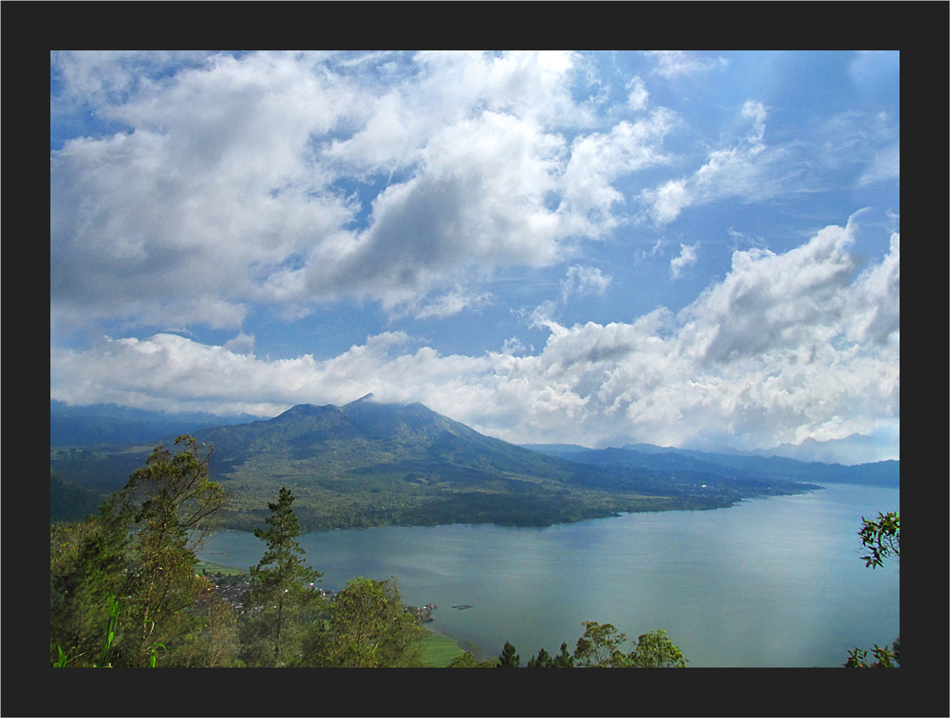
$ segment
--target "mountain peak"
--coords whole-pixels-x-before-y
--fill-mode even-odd
[[[374,403],[377,401],[374,394],[370,392],[358,399],[346,405],[347,406],[351,406],[356,405],[362,403]]]

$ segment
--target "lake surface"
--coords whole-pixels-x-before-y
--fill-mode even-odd
[[[583,631],[582,620],[612,624],[632,638],[661,627],[683,651],[691,667],[841,666],[851,648],[890,644],[900,631],[899,575],[896,561],[877,569],[866,568],[858,535],[862,516],[875,519],[878,512],[899,511],[899,490],[831,483],[824,489],[807,494],[747,501],[729,509],[632,514],[546,528],[512,528],[489,525],[453,525],[433,527],[388,527],[307,533],[299,538],[310,565],[325,573],[320,585],[337,591],[357,575],[381,580],[396,575],[407,604],[436,603],[435,620],[428,627],[456,638],[480,659],[499,654],[506,639],[515,645],[524,663],[542,647],[553,655],[565,641],[571,651]],[[200,558],[240,569],[258,563],[265,545],[249,533],[221,531],[199,553]]]

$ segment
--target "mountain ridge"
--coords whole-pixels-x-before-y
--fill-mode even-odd
[[[798,493],[820,487],[773,478],[765,479],[720,469],[714,473],[681,468],[583,464],[529,450],[482,434],[419,403],[395,404],[378,402],[371,394],[342,406],[299,404],[273,418],[201,429],[192,434],[198,442],[214,445],[209,471],[232,498],[221,514],[223,527],[250,530],[259,526],[280,486],[288,486],[296,496],[295,511],[304,530],[385,525],[432,525],[440,523],[489,523],[542,526],[639,511],[722,508],[748,497]],[[112,482],[124,486],[123,469],[147,456],[144,446],[51,453],[51,466],[69,481],[94,480],[102,492],[105,467],[113,467]],[[176,438],[170,435],[161,442],[171,446]]]
[[[596,450],[577,447],[564,448],[564,445],[532,445],[534,450],[548,453],[574,462],[595,465],[610,465],[686,471],[706,471],[714,473],[732,472],[745,477],[772,478],[794,481],[814,481],[830,483],[848,483],[899,488],[899,460],[889,460],[852,465],[814,461],[808,462],[781,456],[762,456],[751,454],[725,454],[640,444]]]

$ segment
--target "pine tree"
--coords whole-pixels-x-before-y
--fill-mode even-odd
[[[566,642],[562,642],[559,654],[553,658],[552,667],[559,668],[574,668],[574,661],[572,655],[569,653]]]
[[[541,648],[536,656],[534,656],[528,661],[527,666],[529,668],[548,668],[553,667],[553,660],[544,648]]]
[[[242,643],[245,659],[250,665],[283,666],[295,660],[303,623],[309,611],[315,610],[322,602],[321,596],[308,585],[318,581],[322,574],[304,564],[304,551],[298,543],[299,525],[292,508],[294,497],[286,487],[281,487],[277,503],[268,503],[271,514],[265,521],[268,527],[254,530],[256,537],[267,543],[267,549],[257,566],[250,568],[252,589],[244,596],[244,609],[250,616],[242,629]]]
[[[499,656],[497,667],[502,668],[516,668],[520,667],[520,656],[516,652],[516,648],[510,642],[506,641],[503,648],[502,652]]]

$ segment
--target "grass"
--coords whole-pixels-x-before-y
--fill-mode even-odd
[[[422,659],[425,664],[431,667],[446,667],[456,657],[463,655],[464,651],[460,648],[454,639],[434,633],[430,633],[428,642],[422,653]]]

